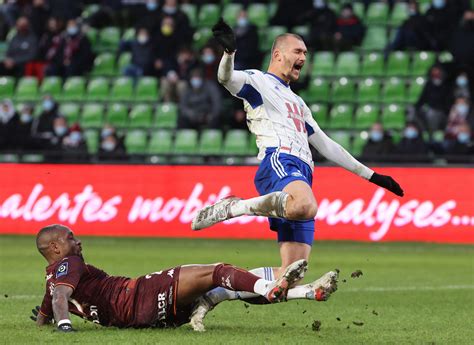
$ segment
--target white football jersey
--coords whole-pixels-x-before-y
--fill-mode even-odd
[[[311,116],[311,112],[302,99],[292,91],[289,85],[280,78],[270,73],[264,73],[258,70],[248,70],[244,71],[234,71],[234,77],[237,73],[239,81],[245,81],[239,90],[229,85],[224,85],[233,95],[244,100],[244,108],[247,114],[247,123],[250,131],[256,135],[256,140],[259,150],[258,159],[264,159],[266,147],[278,147],[280,152],[293,155],[301,159],[313,167],[312,157],[308,141],[308,131],[312,130],[307,124],[306,118]]]

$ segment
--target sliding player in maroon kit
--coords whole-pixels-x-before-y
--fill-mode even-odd
[[[51,324],[55,319],[58,331],[69,332],[74,330],[69,317],[69,312],[104,326],[144,328],[149,327],[176,327],[189,322],[196,299],[210,290],[220,286],[230,290],[253,292],[265,297],[271,303],[285,300],[289,287],[303,276],[307,265],[306,260],[300,260],[290,265],[281,278],[275,281],[264,280],[244,270],[228,264],[200,265],[184,265],[153,273],[134,279],[118,276],[109,276],[103,271],[83,261],[81,241],[77,239],[69,228],[61,225],[51,225],[40,230],[36,239],[37,248],[50,265],[46,268],[46,291],[41,307],[33,310],[33,319],[39,325]]]

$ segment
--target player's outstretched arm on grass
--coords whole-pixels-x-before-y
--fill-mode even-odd
[[[305,113],[305,120],[308,125],[308,137],[310,144],[316,148],[323,156],[344,168],[364,178],[377,185],[386,189],[399,196],[403,196],[404,192],[400,186],[392,177],[378,174],[357,160],[340,145],[327,136],[320,128],[313,118],[308,108]]]
[[[37,306],[30,311],[32,311],[32,315],[30,315],[30,319],[33,320],[36,324],[38,326],[48,325],[52,323],[52,320],[51,320],[42,314],[40,312],[40,306]]]
[[[74,290],[70,286],[62,285],[56,285],[54,289],[52,301],[52,305],[54,316],[57,321],[57,330],[64,332],[70,332],[74,331],[69,317],[68,301]]]

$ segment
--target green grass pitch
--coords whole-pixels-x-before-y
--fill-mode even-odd
[[[341,270],[339,289],[328,302],[299,301],[263,306],[247,306],[239,301],[222,303],[206,319],[207,332],[200,334],[193,332],[187,324],[179,329],[121,330],[96,326],[73,316],[73,323],[79,332],[72,334],[58,334],[50,328],[37,328],[29,318],[31,308],[40,303],[44,289],[44,268],[47,264],[36,251],[33,236],[0,236],[0,343],[13,344],[61,343],[100,344],[147,344],[158,343],[181,344],[416,344],[472,344],[474,340],[474,290],[474,246],[403,243],[381,243],[315,242],[305,282],[309,282],[329,270],[336,268]],[[137,276],[183,263],[210,263],[223,261],[247,268],[280,264],[277,243],[271,241],[108,238],[84,237],[82,241],[85,260],[111,274]],[[311,324],[317,319],[321,322],[320,331],[314,331]],[[364,275],[355,279],[349,275],[358,268]]]

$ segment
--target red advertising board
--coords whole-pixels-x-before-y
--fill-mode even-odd
[[[240,217],[198,232],[190,230],[190,223],[196,211],[204,205],[231,194],[246,198],[258,195],[252,182],[257,167],[175,166],[90,165],[36,165],[0,164],[0,234],[33,234],[46,224],[61,223],[69,226],[79,235],[185,237],[234,238],[275,238],[275,233],[269,230],[267,220],[262,217]],[[397,241],[419,241],[465,243],[474,243],[474,169],[462,168],[377,168],[377,172],[393,176],[405,190],[405,197],[400,198],[340,168],[316,167],[314,175],[314,192],[318,201],[315,238],[322,240]]]

